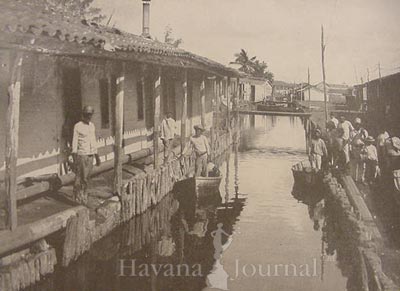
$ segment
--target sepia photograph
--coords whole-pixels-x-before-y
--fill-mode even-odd
[[[0,0],[0,291],[400,291],[400,0]]]

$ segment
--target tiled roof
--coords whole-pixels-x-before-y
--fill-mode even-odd
[[[204,66],[230,73],[236,76],[236,71],[204,57],[199,56],[168,44],[163,43],[125,32],[120,30],[99,25],[95,23],[90,23],[75,16],[71,13],[67,11],[55,11],[45,6],[43,0],[0,0],[0,7],[1,14],[0,21],[0,33],[17,34],[15,33],[29,34],[38,38],[45,36],[55,38],[63,42],[76,43],[91,46],[101,50],[117,53],[120,52],[131,52],[157,56],[157,60],[161,57],[172,57],[187,60],[198,63]]]

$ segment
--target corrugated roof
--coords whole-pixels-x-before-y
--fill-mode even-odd
[[[146,38],[122,31],[118,29],[101,26],[95,23],[90,23],[75,16],[71,13],[67,11],[55,11],[44,5],[44,1],[38,0],[0,0],[0,7],[1,14],[0,21],[0,29],[1,33],[6,33],[13,34],[17,33],[30,34],[38,38],[42,36],[47,36],[58,39],[59,41],[89,45],[102,50],[110,52],[133,52],[157,56],[158,59],[164,56],[169,56],[192,61],[219,70],[229,73],[233,75],[237,75],[236,71],[221,64],[204,57],[199,56],[168,44]]]

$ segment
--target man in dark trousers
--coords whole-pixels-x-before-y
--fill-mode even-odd
[[[94,159],[96,160],[96,165],[99,166],[101,162],[97,152],[97,142],[95,134],[95,127],[91,120],[95,110],[90,106],[84,106],[82,113],[82,120],[75,124],[74,128],[72,146],[72,152],[74,160],[75,170],[74,197],[75,201],[82,204],[87,204],[88,199],[86,191],[91,173],[92,172]]]

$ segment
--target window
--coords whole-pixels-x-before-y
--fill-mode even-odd
[[[110,91],[108,79],[100,79],[99,81],[100,95],[100,104],[101,124],[101,128],[105,129],[110,128],[110,105],[109,107],[110,101],[109,103],[110,98],[109,97]]]
[[[138,81],[136,85],[137,97],[137,116],[138,120],[143,120],[144,118],[144,100],[142,82],[140,81]]]

